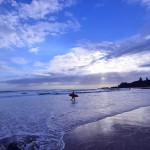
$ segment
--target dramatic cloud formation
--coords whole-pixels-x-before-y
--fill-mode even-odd
[[[0,59],[1,57],[0,64],[1,77],[0,84],[7,89],[14,87],[14,88],[19,89],[26,87],[27,89],[52,88],[93,88],[116,85],[123,81],[131,81],[139,78],[140,77],[149,77],[150,71],[150,29],[148,17],[149,16],[150,0],[120,0],[119,3],[115,1],[100,2],[90,1],[89,2],[73,0],[23,0],[19,1],[15,0],[0,0]]]
[[[150,49],[149,44],[150,46],[150,40],[145,37],[137,36],[122,41],[112,42],[87,43],[81,44],[77,47],[72,48],[71,51],[63,55],[59,55],[54,57],[49,63],[35,62],[33,66],[36,68],[32,73],[30,72],[29,78],[11,80],[7,83],[20,84],[34,84],[36,85],[44,83],[48,83],[48,86],[61,85],[73,85],[71,84],[80,85],[95,85],[100,86],[117,84],[118,79],[133,79],[133,76],[142,76],[143,74],[148,75],[150,72]],[[22,61],[18,59],[20,62]]]
[[[106,53],[98,51],[94,51],[82,48],[83,47],[77,47],[70,50],[72,51],[64,55],[56,56],[55,56],[53,60],[50,61],[49,70],[49,71],[54,73],[71,74],[87,74],[85,67],[89,65],[94,61],[96,61],[96,60],[104,57]]]
[[[122,41],[114,42],[105,42],[93,44],[84,44],[83,43],[84,47],[78,47],[74,48],[68,53],[64,55],[56,56],[55,56],[53,60],[51,60],[49,67],[49,71],[54,73],[67,74],[89,74],[102,73],[117,72],[121,73],[122,72],[129,72],[138,70],[139,71],[147,71],[150,69],[145,67],[144,68],[140,68],[138,67],[145,64],[143,63],[149,63],[150,53],[150,40],[145,37],[137,36]]]

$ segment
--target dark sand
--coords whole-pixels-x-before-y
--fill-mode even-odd
[[[64,138],[65,146],[64,150],[150,150],[150,107],[144,107],[128,112],[111,117],[95,122],[80,126],[69,132],[65,134]]]

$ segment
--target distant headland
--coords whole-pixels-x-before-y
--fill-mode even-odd
[[[143,80],[140,76],[139,80],[131,82],[132,83],[123,82],[119,85],[116,87],[113,88],[138,88],[149,87],[150,89],[150,81],[146,76],[146,80]]]

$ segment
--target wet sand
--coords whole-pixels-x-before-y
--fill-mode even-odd
[[[148,107],[144,107],[128,112],[111,117],[95,122],[80,126],[71,131],[67,132],[64,137],[65,146],[64,150],[150,150],[150,106]]]

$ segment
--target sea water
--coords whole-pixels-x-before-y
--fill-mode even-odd
[[[119,89],[115,90],[109,89],[93,89],[91,90],[78,90],[74,91],[80,96],[76,98],[76,102],[72,104],[71,98],[67,95],[73,91],[69,90],[50,90],[28,91],[1,91],[0,94],[0,149],[5,150],[10,144],[16,142],[21,148],[26,150],[30,150],[33,145],[35,149],[46,150],[60,150],[64,148],[63,136],[65,132],[74,128],[81,125],[91,122],[103,119],[104,118],[132,110],[142,107],[150,106],[150,89]]]

